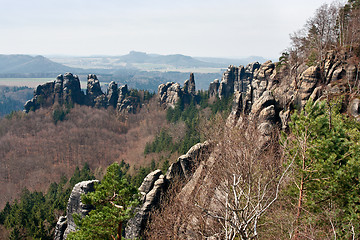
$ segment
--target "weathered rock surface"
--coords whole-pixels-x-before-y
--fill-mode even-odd
[[[158,90],[158,97],[160,105],[164,106],[166,108],[175,108],[176,105],[181,99],[185,101],[189,101],[192,97],[196,95],[196,91],[194,75],[192,72],[189,79],[184,82],[184,86],[185,87],[181,88],[179,83],[169,82],[168,83],[159,85]]]
[[[139,189],[139,190],[143,197],[142,199],[142,203],[138,208],[134,217],[128,221],[125,231],[125,237],[129,239],[135,239],[141,237],[148,221],[150,211],[159,206],[161,195],[166,191],[169,184],[175,178],[184,180],[184,183],[190,179],[195,169],[194,167],[198,165],[203,160],[208,158],[213,146],[209,142],[205,142],[194,145],[185,155],[180,156],[178,160],[170,166],[165,176],[161,174],[161,170],[157,170],[147,175]]]
[[[90,74],[88,75],[87,84],[86,96],[87,100],[87,105],[91,106],[98,105],[102,105],[101,102],[104,101],[105,95],[102,91],[100,85],[100,83],[95,74]]]
[[[167,185],[166,180],[162,174],[160,170],[156,170],[148,175],[145,179],[139,190],[143,196],[142,203],[137,209],[134,217],[128,221],[125,230],[125,238],[130,239],[134,239],[138,238],[142,235],[149,217],[150,211],[156,207],[157,207],[160,201],[161,194],[165,191]]]
[[[118,98],[119,100],[119,92],[118,85],[113,81],[111,81],[108,87],[107,94],[107,99],[109,108],[110,106],[116,109]]]
[[[91,180],[89,181],[84,181],[76,184],[73,189],[69,198],[67,206],[67,213],[66,217],[62,216],[58,220],[55,232],[55,240],[59,240],[66,239],[67,235],[71,232],[76,231],[76,226],[73,218],[73,214],[78,214],[82,217],[86,216],[92,209],[92,206],[86,205],[81,202],[81,195],[94,191],[94,184],[99,180]]]
[[[64,233],[67,227],[67,217],[65,216],[60,216],[58,221],[57,222],[55,229],[55,234],[54,240],[63,240],[64,238]]]
[[[218,95],[218,91],[219,89],[220,83],[218,79],[215,79],[214,81],[210,83],[209,88],[209,97],[213,97]]]
[[[38,86],[34,92],[34,98],[26,102],[24,108],[27,113],[31,110],[35,110],[41,107],[48,107],[54,104],[59,104],[61,105],[66,103],[71,104],[82,104],[84,99],[84,95],[80,88],[80,82],[78,76],[67,72],[64,76],[60,75],[53,81]]]
[[[212,151],[213,145],[213,144],[207,141],[203,142],[205,143],[199,143],[190,148],[188,152],[184,155],[180,156],[177,161],[170,166],[166,174],[166,179],[171,180],[177,177],[181,179],[189,179],[194,171],[198,163],[207,158],[209,153]]]
[[[165,84],[161,84],[158,88],[158,93],[160,105],[167,107],[175,108],[176,103],[179,101],[182,96],[183,91],[181,90],[180,85],[180,84],[172,82],[169,82]]]
[[[196,93],[195,84],[194,75],[192,72],[190,75],[190,78],[184,82],[184,85],[183,90],[184,94],[186,94],[195,95]]]
[[[34,92],[34,97],[25,104],[24,108],[26,112],[33,111],[42,107],[50,107],[54,105],[70,105],[77,104],[81,105],[83,104],[98,108],[106,108],[111,107],[118,110],[119,112],[134,113],[141,107],[139,98],[135,96],[130,96],[127,85],[122,86],[119,88],[115,82],[111,81],[106,94],[102,92],[99,80],[95,74],[88,74],[86,95],[82,92],[78,76],[68,73],[64,74],[66,75],[59,75],[55,80],[38,86]]]
[[[350,115],[351,115],[356,118],[358,118],[360,113],[360,99],[356,98],[354,99],[350,102],[348,111]]]

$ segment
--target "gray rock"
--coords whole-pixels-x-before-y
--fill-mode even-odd
[[[94,190],[94,184],[100,181],[96,180],[92,180],[88,181],[84,181],[76,184],[73,189],[69,198],[67,206],[67,227],[64,233],[64,239],[66,239],[67,235],[71,232],[76,231],[76,225],[73,218],[73,214],[77,214],[81,216],[82,217],[86,216],[93,208],[92,206],[88,205],[82,203],[81,199],[81,195],[84,194],[95,191]]]
[[[59,103],[57,104],[62,105],[63,101],[63,95],[62,97],[63,91],[63,83],[64,79],[62,74],[58,75],[55,81],[54,90],[54,103]]]
[[[299,94],[301,102],[301,105],[304,106],[306,102],[309,98],[315,88],[317,84],[320,79],[320,68],[316,66],[312,66],[307,69],[301,74],[300,79]]]
[[[231,65],[232,66],[229,66],[226,72],[224,72],[222,79],[220,83],[219,90],[219,98],[222,98],[230,96],[234,91],[234,84],[237,79],[238,75],[238,70],[240,70],[236,67]]]
[[[206,141],[203,143],[199,143],[190,148],[187,153],[179,157],[177,161],[170,166],[166,174],[165,178],[168,180],[172,180],[176,177],[180,178],[181,179],[189,179],[192,175],[195,169],[194,169],[197,165],[200,162],[209,155],[212,150],[213,145],[210,142]]]
[[[184,86],[183,88],[184,94],[186,94],[195,95],[196,93],[195,85],[194,74],[192,73],[190,73],[190,78],[184,82]]]
[[[276,114],[275,110],[275,106],[273,105],[271,105],[261,110],[259,114],[258,119],[261,122],[266,122],[264,121],[275,123]]]
[[[252,106],[251,113],[252,113],[256,116],[258,116],[262,110],[270,106],[275,104],[275,99],[271,92],[272,91],[265,91],[261,97],[257,100],[256,101]]]
[[[150,211],[158,206],[160,202],[161,195],[162,195],[167,185],[165,180],[164,175],[160,175],[156,181],[154,182],[153,187],[145,196],[143,200],[143,204],[137,208],[135,216],[128,221],[125,228],[125,239],[136,239],[142,236],[144,229],[145,231],[146,224],[149,218]],[[149,173],[155,176],[159,173],[154,173],[155,174]],[[160,170],[155,170],[157,172]]]
[[[290,119],[290,110],[283,110],[279,112],[279,116],[281,121],[283,131],[284,129],[285,131],[288,127],[288,123]]]
[[[331,81],[336,81],[341,79],[345,77],[346,76],[346,72],[345,69],[344,69],[341,67],[337,69],[333,72],[331,79]]]
[[[63,101],[64,103],[77,104],[82,104],[84,99],[84,95],[82,91],[81,92],[80,82],[78,76],[70,73],[66,73],[63,77]]]
[[[181,88],[180,89],[180,84],[172,82],[167,82],[169,83],[159,85],[158,90],[158,96],[160,104],[166,107],[176,108],[175,107],[175,105],[178,103],[182,96],[183,92]]]
[[[218,95],[218,92],[220,84],[218,79],[215,79],[214,81],[210,83],[209,88],[209,96],[210,98]]]
[[[112,106],[115,110],[116,108],[119,96],[118,85],[113,81],[111,81],[108,87],[107,96],[108,106]]]
[[[139,188],[139,192],[142,192],[146,194],[151,190],[154,186],[155,181],[158,180],[158,179],[161,174],[161,170],[155,170],[146,176],[141,185]]]
[[[87,98],[87,104],[90,106],[95,106],[96,102],[98,102],[97,105],[99,106],[100,99],[102,99],[104,98],[99,96],[105,96],[101,89],[100,83],[95,74],[90,74],[88,75],[87,84],[86,96]],[[96,101],[94,100],[97,99],[97,98],[99,99]],[[97,97],[101,97],[99,98]]]
[[[243,113],[244,109],[244,104],[243,95],[245,94],[237,91],[234,94],[233,104],[232,106],[232,110],[227,120],[227,124],[230,126],[235,126],[241,114]]]
[[[348,111],[352,116],[357,118],[359,116],[360,112],[360,99],[356,98],[352,100],[349,105]]]
[[[54,235],[55,235],[54,240],[64,240],[64,233],[67,227],[67,217],[65,216],[60,216],[55,228],[55,232]]]

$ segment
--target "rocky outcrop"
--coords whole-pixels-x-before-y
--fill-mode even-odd
[[[81,90],[80,86],[80,82],[78,76],[70,73],[66,73],[65,75],[60,75],[53,81],[38,86],[34,92],[34,98],[26,102],[24,108],[26,112],[33,110],[33,111],[42,107],[48,107],[57,104],[63,105],[64,104],[82,104],[84,99],[84,95]]]
[[[218,95],[218,91],[219,89],[220,83],[218,79],[215,79],[214,81],[210,83],[209,88],[209,96],[210,98],[214,97]]]
[[[159,85],[158,90],[158,97],[160,105],[164,106],[166,108],[175,108],[176,105],[181,99],[185,101],[185,102],[189,102],[191,98],[192,97],[196,95],[196,91],[195,84],[194,75],[192,72],[189,79],[184,82],[184,86],[185,87],[181,88],[179,83],[169,82],[168,83]]]
[[[205,142],[194,145],[186,154],[179,157],[177,161],[170,166],[166,174],[162,175],[161,171],[157,170],[147,175],[139,189],[142,196],[142,203],[138,208],[134,217],[128,221],[125,231],[125,237],[128,239],[136,239],[141,237],[148,221],[150,212],[159,205],[161,196],[167,190],[168,186],[175,178],[184,182],[184,184],[190,179],[196,167],[202,160],[207,159],[212,149],[213,145],[208,142]]]
[[[207,158],[209,153],[212,151],[213,144],[207,141],[203,142],[205,143],[199,143],[190,148],[187,153],[179,157],[177,161],[170,166],[166,174],[166,179],[171,180],[175,178],[176,177],[182,179],[190,179],[190,178],[196,167],[198,163]]]
[[[168,108],[171,107],[171,108],[175,108],[176,103],[181,99],[183,91],[181,90],[180,85],[180,84],[172,82],[169,82],[165,84],[161,84],[158,88],[158,94],[160,105],[164,106]]]
[[[100,83],[95,74],[89,74],[87,78],[86,100],[86,104],[90,106],[105,107],[107,103],[105,95],[102,91],[101,88]]]
[[[302,73],[300,77],[299,94],[299,98],[301,102],[301,105],[304,106],[306,102],[307,101],[319,82],[321,77],[320,72],[320,68],[317,66],[311,66]]]
[[[235,92],[247,92],[252,83],[256,71],[260,68],[260,64],[256,61],[255,63],[249,64],[245,67],[241,65],[238,67],[231,65],[228,68],[224,73],[221,81],[216,80],[210,84],[209,89],[209,96],[212,97],[217,95],[221,98],[230,96]]]
[[[83,93],[80,86],[79,77],[70,73],[66,73],[65,75],[60,75],[53,81],[38,86],[34,92],[34,97],[25,104],[24,108],[26,112],[33,111],[43,107],[50,107],[54,105],[61,105],[70,106],[74,104],[85,105],[98,108],[106,108],[111,107],[123,113],[135,113],[141,106],[139,96],[130,96],[130,92],[128,89],[127,85],[122,86],[119,88],[115,82],[111,81],[106,94],[102,92],[99,80],[95,74],[89,74],[87,78],[87,85],[86,94]]]
[[[150,211],[157,207],[160,201],[161,194],[165,191],[167,185],[166,180],[162,174],[160,170],[156,170],[148,175],[139,189],[142,195],[142,204],[137,208],[136,213],[134,217],[128,221],[125,230],[125,239],[137,239],[142,235],[149,217]]]
[[[195,84],[194,75],[192,72],[190,75],[190,78],[184,82],[184,85],[183,90],[184,94],[186,94],[195,95],[196,93]]]
[[[67,227],[67,217],[65,216],[60,216],[58,220],[55,228],[54,239],[55,240],[64,240],[64,233]]]
[[[99,180],[92,180],[88,181],[84,181],[76,184],[73,189],[70,196],[67,206],[67,216],[61,216],[58,221],[56,226],[55,233],[55,240],[61,240],[66,239],[67,235],[71,232],[76,231],[76,226],[73,218],[73,214],[77,214],[83,217],[87,215],[92,209],[92,206],[88,205],[82,203],[81,199],[81,195],[94,191],[94,184]]]
[[[348,111],[350,115],[358,119],[360,114],[360,99],[356,98],[352,100],[351,101],[349,105],[348,110]]]
[[[113,81],[111,81],[108,87],[107,94],[107,98],[109,108],[110,107],[114,107],[112,108],[116,109],[118,98],[119,100],[119,92],[118,85]]]

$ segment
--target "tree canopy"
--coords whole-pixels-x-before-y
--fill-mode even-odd
[[[123,223],[131,217],[135,208],[139,203],[139,197],[137,188],[131,185],[127,180],[125,176],[125,173],[122,168],[118,163],[114,163],[109,166],[105,175],[101,182],[95,186],[95,191],[82,196],[82,201],[86,204],[91,204],[95,209],[90,212],[89,215],[81,219],[79,217],[75,217],[75,221],[79,229],[75,232],[69,234],[68,238],[69,240],[92,239],[121,239]]]

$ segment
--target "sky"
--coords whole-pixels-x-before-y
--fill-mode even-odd
[[[62,0],[0,0],[0,54],[62,55],[80,56],[101,55],[123,55],[133,50],[150,53],[165,54],[181,54],[200,57],[220,57],[235,58],[253,56],[260,56],[271,59],[277,59],[281,52],[290,45],[289,34],[303,27],[306,22],[322,4],[333,2],[328,0],[215,0]]]

